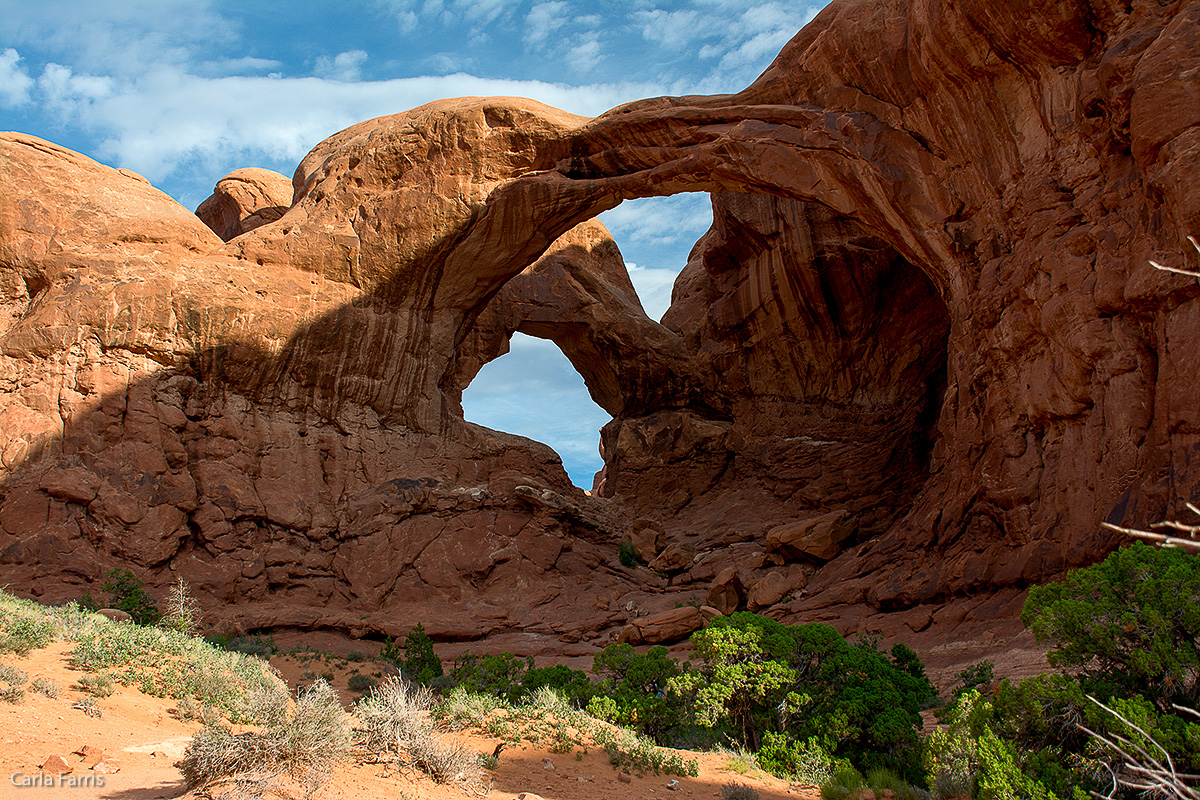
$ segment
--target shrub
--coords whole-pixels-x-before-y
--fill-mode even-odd
[[[561,663],[547,667],[529,669],[521,679],[521,689],[523,694],[528,696],[543,688],[551,688],[577,708],[585,707],[591,699],[595,690],[585,673],[579,670],[573,670]]]
[[[947,715],[947,726],[933,730],[927,738],[924,757],[930,788],[936,797],[941,798],[967,794],[971,796],[1024,798],[1034,800],[1054,797],[1041,782],[1021,771],[1019,750],[1013,743],[998,736],[993,729],[993,707],[981,698],[977,690],[971,690],[962,695],[952,706]]]
[[[406,635],[402,650],[390,636],[386,638],[381,653],[381,659],[392,663],[403,671],[406,678],[419,683],[427,684],[444,675],[444,668],[442,662],[433,649],[432,641],[425,631],[422,624],[418,623]]]
[[[471,727],[483,728],[492,712],[506,705],[503,700],[495,696],[476,693],[458,686],[432,711],[434,716],[445,723],[452,729]]]
[[[859,800],[863,790],[867,788],[865,780],[861,774],[853,766],[843,763],[837,767],[828,780],[821,788],[821,799],[826,800]]]
[[[266,660],[272,655],[278,653],[279,649],[272,636],[265,636],[257,634],[250,635],[232,637],[220,635],[207,637],[208,641],[214,646],[230,652],[235,652],[257,657]]]
[[[929,800],[930,793],[910,784],[889,770],[881,768],[876,768],[868,772],[865,779],[867,786],[872,790],[876,797],[887,797],[887,793],[896,800]]]
[[[438,737],[429,717],[433,704],[433,695],[427,687],[409,685],[393,675],[379,685],[356,709],[355,729],[360,734],[365,750],[377,756],[387,756],[401,768],[414,767],[423,771],[439,783],[459,783],[469,790],[478,791],[484,787],[479,756],[455,744],[447,744]]]
[[[625,540],[619,545],[618,557],[620,564],[628,568],[634,568],[640,564],[641,559],[636,547],[631,541]]]
[[[801,741],[776,732],[768,732],[758,753],[758,762],[764,769],[777,775],[792,777],[796,782],[818,787],[823,785],[831,779],[833,768],[833,759],[815,737]]]
[[[14,615],[4,621],[4,632],[0,636],[0,652],[11,652],[23,658],[33,650],[45,647],[55,639],[55,625],[51,619],[22,615]]]
[[[374,680],[368,676],[360,674],[354,674],[349,677],[347,683],[347,688],[355,692],[361,693],[366,692],[374,688],[376,684]]]
[[[192,596],[188,586],[182,577],[178,577],[176,583],[171,590],[167,600],[167,610],[161,621],[164,626],[189,636],[195,634],[198,630],[200,614],[199,604]]]
[[[936,696],[917,657],[907,648],[893,648],[891,657],[878,651],[871,640],[850,644],[831,627],[819,624],[788,626],[746,611],[713,620],[709,627],[691,637],[701,666],[670,679],[670,692],[685,702],[697,724],[721,727],[749,747],[760,749],[766,732],[775,732],[803,742],[812,739],[834,758],[845,758],[866,769],[881,767],[892,769],[910,780],[923,780],[920,763],[920,708]],[[767,756],[787,761],[789,757],[777,747]]]
[[[994,664],[989,660],[985,660],[970,666],[956,674],[958,683],[955,689],[952,699],[956,699],[963,694],[974,689],[979,689],[994,682]]]
[[[102,674],[88,675],[81,676],[77,681],[77,687],[79,690],[99,698],[105,698],[111,696],[114,692],[114,681],[110,674]]]
[[[759,800],[759,794],[757,790],[752,787],[741,784],[733,783],[727,783],[720,788],[722,800]]]
[[[633,728],[661,742],[680,723],[683,701],[679,695],[666,692],[671,680],[679,674],[678,664],[669,657],[668,649],[659,644],[640,654],[627,642],[607,646],[593,658],[593,673],[601,679],[586,707],[593,716],[619,725]]]
[[[83,712],[90,717],[98,718],[102,717],[102,710],[96,703],[95,697],[91,696],[87,696],[81,698],[74,703],[72,707]]]
[[[42,677],[37,677],[30,683],[30,690],[38,693],[52,699],[59,697],[61,691],[60,687],[55,681]]]
[[[28,675],[17,667],[9,664],[0,664],[0,681],[13,685],[24,686],[28,679]]]
[[[142,625],[151,625],[157,623],[162,616],[153,598],[143,588],[143,582],[135,577],[130,570],[112,569],[106,575],[106,580],[101,589],[110,595],[109,606],[129,613],[135,623]]]
[[[416,739],[426,735],[433,729],[427,718],[433,706],[433,695],[426,687],[409,685],[397,676],[390,676],[372,690],[371,694],[360,702],[355,708],[355,730],[363,737],[364,745],[369,752],[377,754],[397,755]]]
[[[263,705],[258,698],[264,693],[277,698],[286,698],[287,689],[274,670],[261,660],[240,654],[221,651],[203,640],[186,636],[171,630],[112,622],[102,617],[93,616],[88,626],[78,634],[78,644],[71,656],[74,668],[92,671],[105,670],[116,680],[126,685],[132,685],[153,696],[176,698],[191,697],[202,704],[216,708],[237,722],[254,721],[254,707]]]
[[[267,721],[260,730],[236,734],[224,724],[206,724],[189,743],[179,767],[190,788],[203,789],[223,782],[252,794],[260,793],[282,774],[307,782],[314,789],[325,782],[334,764],[344,756],[350,745],[349,726],[336,695],[326,682],[318,682],[300,694],[292,711],[275,696],[262,695],[257,717]]]
[[[1077,674],[1087,691],[1104,697],[1140,695],[1155,702],[1161,711],[1169,711],[1174,702],[1196,709],[1200,703],[1200,556],[1182,550],[1154,548],[1139,542],[1111,553],[1102,563],[1069,573],[1063,581],[1031,589],[1021,617],[1040,642],[1051,642],[1050,663]]]
[[[7,664],[0,664],[0,680],[4,685],[0,687],[0,700],[14,704],[19,703],[24,697],[25,691],[24,687],[28,679],[28,675],[18,668]]]
[[[518,702],[525,692],[523,682],[526,674],[533,666],[533,658],[522,659],[511,653],[489,654],[480,658],[469,652],[465,652],[456,659],[452,677],[454,684],[472,692],[495,695],[509,702]]]

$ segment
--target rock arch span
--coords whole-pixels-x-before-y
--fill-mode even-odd
[[[436,597],[446,616],[428,627],[451,639],[532,628],[559,641],[608,635],[630,596],[662,604],[666,588],[702,586],[726,560],[800,581],[786,552],[767,545],[778,526],[821,509],[824,481],[839,482],[863,539],[833,559],[801,564],[807,593],[766,606],[792,618],[890,611],[919,628],[949,598],[1009,591],[1097,557],[1112,542],[1095,531],[1099,519],[1151,522],[1197,494],[1200,426],[1192,388],[1200,291],[1192,281],[1149,271],[1147,260],[1179,261],[1199,221],[1196,2],[1039,4],[838,1],[798,34],[756,83],[736,96],[644,100],[590,121],[523,100],[448,100],[352,127],[321,144],[298,167],[287,213],[223,243],[137,181],[28,136],[5,138],[5,184],[16,187],[3,211],[4,359],[12,380],[4,398],[18,426],[6,431],[2,547],[19,586],[54,576],[85,584],[116,554],[158,578],[173,570],[199,575],[212,597],[244,601],[248,620],[382,631],[405,630],[420,597]],[[725,220],[700,242],[666,325],[634,318],[567,334],[573,321],[525,316],[516,322],[571,341],[597,395],[620,413],[605,434],[607,501],[572,493],[549,455],[461,423],[456,394],[476,361],[491,303],[503,310],[506,282],[562,246],[562,237],[620,199],[687,190],[714,191]],[[858,455],[821,460],[789,483],[765,480],[787,462],[767,446],[784,425],[840,417],[848,443],[889,406],[906,425],[883,425]],[[818,370],[761,386],[772,342],[730,355],[747,330],[806,331]],[[662,576],[629,574],[604,564],[625,534],[652,538]],[[575,574],[593,579],[595,611],[566,620],[553,605]],[[760,306],[797,314],[776,328],[754,327]],[[107,180],[147,202],[104,206]],[[807,229],[819,260],[795,250]],[[876,300],[897,287],[905,291],[895,309]],[[685,475],[688,465],[711,466],[704,481]],[[888,456],[862,473],[862,454]],[[629,469],[639,453],[655,470]],[[646,495],[620,488],[631,475]],[[893,347],[870,349],[883,330]],[[797,301],[819,288],[819,305]]]

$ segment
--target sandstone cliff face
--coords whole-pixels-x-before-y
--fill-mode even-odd
[[[329,626],[357,632],[404,632],[415,620],[450,640],[520,631],[524,650],[599,644],[639,612],[656,623],[632,626],[643,641],[703,615],[669,615],[669,590],[708,591],[722,605],[745,603],[785,618],[859,620],[883,612],[919,630],[949,598],[998,591],[990,613],[1010,614],[1015,589],[1103,555],[1102,519],[1146,524],[1200,496],[1200,410],[1194,390],[1200,291],[1195,280],[1152,270],[1147,260],[1179,265],[1200,227],[1200,3],[1029,3],[836,0],[791,42],[756,83],[735,96],[648,99],[588,120],[514,98],[448,100],[355,126],[324,141],[298,166],[286,212],[279,181],[249,193],[231,175],[194,217],[137,177],[18,133],[1,136],[0,264],[3,428],[0,556],[9,584],[56,599],[77,595],[109,566],[130,565],[156,585],[183,574],[209,598],[236,606],[240,626]],[[517,330],[556,341],[614,419],[602,433],[606,466],[591,497],[572,487],[548,448],[462,422],[460,392]],[[715,225],[696,245],[661,326],[642,313],[611,237],[591,217],[625,199],[687,190],[712,192]],[[616,544],[633,539],[656,572],[615,567]]]

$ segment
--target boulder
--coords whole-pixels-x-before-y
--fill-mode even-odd
[[[651,570],[662,573],[672,573],[681,572],[689,568],[697,554],[694,545],[686,541],[673,543],[667,547],[656,557],[648,565]]]
[[[281,174],[263,168],[242,168],[230,173],[218,181],[211,196],[201,203],[196,210],[196,216],[225,241],[280,218],[291,204],[293,190],[291,181]]]
[[[778,603],[790,592],[797,588],[797,581],[789,580],[789,576],[783,571],[773,570],[758,578],[752,583],[747,594],[746,603],[748,610],[755,612],[768,608]]]
[[[118,758],[110,757],[106,757],[94,764],[90,769],[94,772],[100,774],[108,775],[117,773],[121,771],[121,763]]]
[[[716,609],[723,615],[728,615],[739,609],[745,600],[746,594],[739,575],[736,569],[732,567],[727,567],[717,575],[709,587],[706,597],[707,604]]]
[[[54,754],[46,758],[40,766],[42,772],[54,774],[67,773],[73,772],[73,767],[63,755]]]
[[[846,511],[840,510],[818,516],[787,523],[773,528],[767,532],[765,543],[768,550],[780,552],[788,556],[806,556],[821,560],[829,560],[840,552],[842,543],[854,534],[858,524]]]
[[[619,634],[618,641],[633,644],[660,644],[682,640],[701,628],[717,613],[711,608],[708,615],[700,608],[693,606],[683,606],[674,609],[631,619]]]

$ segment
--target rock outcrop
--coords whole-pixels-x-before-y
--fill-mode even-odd
[[[2,406],[0,556],[9,585],[56,600],[79,594],[113,566],[129,566],[155,586],[184,575],[208,600],[233,606],[232,626],[332,627],[360,634],[402,632],[418,621],[443,640],[515,635],[522,650],[586,651],[620,633],[643,642],[679,639],[704,614],[668,603],[682,591],[792,619],[829,619],[851,628],[883,615],[911,631],[963,621],[961,598],[980,595],[973,614],[1011,617],[1022,587],[1100,557],[1113,541],[1096,526],[1103,520],[1142,524],[1184,513],[1182,502],[1200,497],[1200,408],[1194,396],[1200,293],[1196,280],[1147,266],[1183,264],[1200,221],[1200,2],[956,3],[834,0],[749,88],[735,95],[642,100],[590,120],[514,98],[447,100],[357,125],[322,142],[299,165],[287,199],[280,181],[224,179],[198,219],[137,177],[19,133],[0,138],[0,402]],[[556,341],[613,418],[601,435],[605,466],[592,496],[572,487],[549,448],[462,422],[461,391],[517,330]],[[695,246],[661,325],[644,316],[611,236],[590,218],[628,198],[701,190],[713,194],[714,226]],[[619,567],[616,545],[634,541],[653,569]]]
[[[196,215],[225,241],[280,218],[290,206],[293,192],[290,180],[281,174],[261,168],[243,168],[230,173],[217,182],[213,194],[196,209]]]

